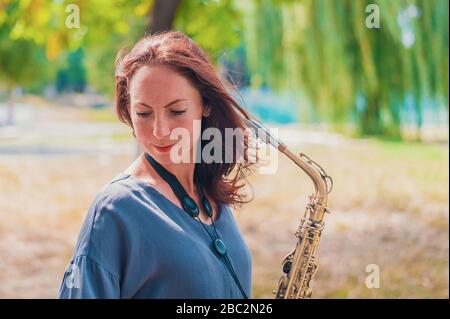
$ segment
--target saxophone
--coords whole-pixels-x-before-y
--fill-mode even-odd
[[[327,199],[333,185],[333,181],[331,177],[327,175],[324,169],[306,155],[301,152],[299,157],[289,151],[286,145],[272,135],[269,130],[256,120],[247,118],[245,121],[248,126],[254,128],[256,137],[265,143],[274,147],[284,154],[303,170],[312,180],[315,188],[315,193],[311,195],[298,229],[294,234],[298,239],[295,249],[284,258],[282,265],[283,274],[278,283],[278,289],[275,291],[277,299],[307,299],[311,298],[312,294],[311,282],[318,268],[314,254],[319,242],[324,226],[323,220],[325,213],[329,213],[327,206]]]

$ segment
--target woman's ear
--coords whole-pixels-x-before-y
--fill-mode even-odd
[[[203,109],[202,115],[203,117],[207,117],[209,116],[211,112],[211,108],[210,105],[205,105]]]

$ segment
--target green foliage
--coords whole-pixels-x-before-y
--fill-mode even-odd
[[[67,58],[67,68],[59,70],[57,74],[56,81],[56,87],[58,92],[68,90],[72,90],[78,92],[83,92],[85,88],[86,84],[86,70],[83,63],[83,51],[81,47],[75,51],[68,53]]]
[[[131,42],[136,38],[136,34],[143,35],[145,31],[145,17],[153,2],[152,0],[143,1],[133,0],[129,1],[121,0],[108,1],[101,0],[56,1],[0,0],[0,81],[8,80],[13,85],[20,85],[25,86],[45,81],[45,78],[55,78],[57,71],[65,66],[65,60],[66,52],[74,52],[81,47],[85,48],[85,62],[89,71],[88,78],[95,87],[97,82],[99,87],[102,91],[111,92],[113,87],[113,78],[114,58],[121,46]],[[78,28],[69,28],[67,22],[72,21],[73,12],[68,5],[73,4],[78,5],[80,17]]]
[[[19,9],[19,3],[11,4],[7,6],[4,2],[0,2],[0,81],[5,83],[7,87],[11,87],[17,83],[30,84],[39,79],[44,82],[48,76],[46,64],[45,47],[38,43],[24,39],[18,39],[14,41],[10,41],[10,37],[13,30],[4,26],[11,26],[11,21],[10,17],[14,15]]]
[[[448,104],[448,2],[444,0],[400,0],[396,1],[382,0],[338,0],[322,0],[283,1],[255,0],[243,7],[245,14],[245,41],[252,82],[256,86],[268,85],[277,89],[304,90],[314,106],[321,119],[336,124],[348,122],[349,116],[354,117],[360,134],[386,135],[399,138],[401,133],[400,107],[409,94],[413,94],[418,127],[422,126],[423,100],[444,101]],[[369,14],[365,9],[372,3],[378,5],[381,19],[379,28],[367,28],[366,19]],[[362,109],[356,108],[356,99],[359,95],[365,102]],[[411,33],[415,39],[411,43]]]
[[[211,55],[212,60],[217,61],[219,53],[225,49],[235,48],[239,45],[241,36],[240,31],[242,30],[240,13],[235,7],[232,0],[214,1],[216,0],[193,0],[189,1],[183,1],[178,9],[175,21],[175,29],[182,31],[192,38]]]
[[[448,2],[444,0],[254,0],[245,1],[228,0],[183,0],[176,12],[174,27],[190,36],[208,52],[213,61],[217,62],[225,55],[241,66],[240,71],[249,73],[249,82],[254,87],[269,87],[279,91],[290,90],[303,104],[305,95],[314,107],[307,114],[311,121],[326,121],[341,131],[346,131],[346,123],[354,122],[357,133],[389,136],[395,140],[401,137],[401,107],[407,99],[412,103],[418,128],[423,125],[424,101],[448,105],[449,88],[448,69]],[[62,1],[0,0],[0,80],[10,86],[18,84],[28,86],[47,82],[56,76],[56,71],[65,67],[65,55],[82,47],[85,53],[84,59],[88,82],[99,90],[112,95],[114,90],[113,75],[115,57],[120,48],[129,47],[145,34],[149,24],[148,17],[154,0],[90,0]],[[367,5],[377,4],[380,14],[380,28],[366,27]],[[68,28],[66,23],[71,13],[67,6],[73,3],[80,9],[80,28]],[[246,63],[239,62],[243,55]]]
[[[38,75],[47,72],[50,77],[56,78],[58,70],[64,69],[66,52],[74,52],[82,46],[85,52],[84,61],[87,71],[88,82],[102,92],[112,95],[114,90],[114,63],[118,50],[124,47],[128,48],[147,32],[149,12],[153,5],[153,0],[140,1],[136,0],[91,0],[57,1],[0,0],[0,8],[5,8],[0,14],[0,50],[1,55],[0,66],[0,80],[8,78],[13,84],[26,85],[43,80]],[[239,12],[235,9],[231,0],[217,1],[196,1],[183,1],[178,9],[175,24],[176,28],[190,35],[210,54],[212,59],[216,61],[220,58],[217,54],[226,48],[234,47],[239,44],[239,36],[240,25]],[[80,28],[68,28],[66,23],[73,12],[67,9],[69,4],[78,5],[80,16]],[[60,72],[59,79],[63,81],[66,76]],[[37,67],[42,61],[42,70]],[[23,65],[23,59],[30,63]],[[31,75],[35,70],[37,77]],[[22,51],[19,56],[16,51]]]

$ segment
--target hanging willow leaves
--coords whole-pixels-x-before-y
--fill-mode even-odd
[[[352,120],[358,133],[402,137],[402,107],[409,101],[413,102],[416,124],[419,130],[422,125],[424,108],[434,104],[444,105],[448,109],[448,2],[444,0],[357,0],[318,0],[284,1],[254,0],[251,5],[244,6],[246,21],[245,38],[247,57],[253,85],[268,85],[274,89],[304,92],[315,108],[313,114],[339,127]],[[375,4],[380,10],[380,28],[369,28],[366,24],[366,19],[371,12],[368,6]],[[302,99],[299,104],[306,105]]]

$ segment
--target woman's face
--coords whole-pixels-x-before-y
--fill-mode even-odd
[[[180,128],[189,133],[189,142],[183,137],[183,145],[189,148],[189,155],[191,159],[201,132],[200,128],[194,130],[194,121],[199,127],[202,116],[208,116],[209,107],[203,107],[201,97],[198,91],[186,78],[167,66],[142,66],[133,76],[130,82],[130,110],[131,118],[137,140],[141,144],[145,151],[149,153],[160,163],[172,163],[170,151],[174,145],[182,141],[181,135],[174,140],[170,138],[172,130]],[[177,145],[178,150],[180,145]]]

